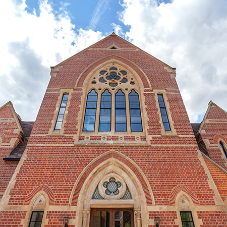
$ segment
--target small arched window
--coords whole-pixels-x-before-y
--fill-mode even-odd
[[[86,101],[86,105],[83,122],[83,132],[94,132],[96,135],[99,132],[109,132],[113,133],[118,132],[126,132],[128,135],[132,132],[143,132],[141,112],[141,107],[139,93],[140,87],[133,74],[116,64],[110,64],[97,71],[88,82],[87,90],[91,91],[87,94]]]
[[[225,149],[224,144],[223,145],[222,141],[220,141],[219,144],[227,159],[227,153]]]

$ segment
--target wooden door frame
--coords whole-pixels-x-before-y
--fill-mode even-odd
[[[90,214],[90,220],[89,227],[94,227],[92,226],[93,220],[93,216],[94,212],[99,211],[106,211],[110,213],[110,226],[108,227],[114,227],[114,223],[115,219],[114,215],[116,211],[126,211],[130,212],[131,216],[131,227],[134,227],[134,214],[133,209],[121,208],[92,208]]]

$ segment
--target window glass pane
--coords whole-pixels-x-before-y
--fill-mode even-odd
[[[95,116],[85,116],[84,123],[95,123]]]
[[[126,124],[117,124],[116,122],[115,127],[115,131],[126,131]]]
[[[101,108],[111,108],[111,102],[101,102]]]
[[[67,103],[67,100],[62,100],[61,107],[66,107]]]
[[[131,122],[131,129],[132,133],[134,131],[142,131],[142,125],[140,124],[132,124]]]
[[[88,108],[92,108],[96,109],[96,106],[97,102],[89,102],[91,101],[87,102],[87,106],[86,107]]]
[[[127,130],[126,123],[126,111],[125,98],[125,94],[121,91],[123,90],[118,90],[118,91],[115,96],[115,131],[125,131]],[[120,123],[122,124],[117,124]]]
[[[92,101],[93,102],[97,101],[97,94],[96,96],[92,96],[88,94],[87,101]]]
[[[110,116],[107,116],[103,115],[101,116],[100,117],[100,123],[110,123],[111,121]]]
[[[163,123],[166,122],[168,123],[168,117],[166,116],[162,116]]]
[[[104,124],[100,123],[99,127],[99,131],[110,131],[110,124]]]
[[[131,117],[134,116],[139,116],[140,118],[140,109],[130,109],[130,113]]]
[[[99,132],[100,131],[110,131],[111,129],[111,99],[111,95],[109,91],[107,90],[106,90],[102,93],[101,98],[100,116]]]
[[[170,131],[170,126],[168,122],[166,124],[164,121],[163,126],[164,124],[164,128],[166,131]]]
[[[219,143],[227,159],[227,154],[223,144],[222,143],[221,141],[220,143]]]
[[[56,130],[60,130],[61,128],[62,122],[56,122],[55,128]]]
[[[158,101],[160,102],[164,102],[163,97],[162,95],[158,95]]]
[[[139,102],[137,103],[130,103],[130,108],[140,108],[140,106]]]
[[[35,227],[36,222],[30,222],[30,223],[29,227]]]
[[[159,102],[160,109],[162,107],[166,108],[165,107],[165,106],[164,102]]]
[[[96,112],[96,109],[86,109],[85,116],[87,115],[91,115],[95,116]]]
[[[63,119],[64,115],[60,115],[59,113],[57,120],[58,121],[63,121]]]
[[[100,112],[100,116],[103,115],[111,115],[111,109],[101,109]]]
[[[192,214],[189,210],[188,212],[183,211],[185,212],[180,212],[180,213],[182,224],[183,227],[194,227],[194,223],[193,221]]]
[[[131,123],[141,123],[141,117],[131,117]]]
[[[35,223],[34,227],[41,227],[42,222],[35,222]]]
[[[111,96],[103,95],[102,93],[102,96],[101,101],[110,102],[111,102]]]
[[[68,97],[68,94],[64,94],[63,97],[63,99],[61,99],[67,101]]]
[[[131,94],[130,96],[131,92],[129,95],[130,95],[129,97],[129,101],[131,102],[138,103],[139,102],[139,98],[137,94],[136,96],[134,95],[132,96]]]
[[[94,127],[95,125],[94,124],[90,124],[84,123],[83,131],[94,131]]]
[[[162,117],[163,115],[166,116],[167,114],[166,109],[165,108],[162,108],[160,109]]]
[[[64,116],[65,108],[60,108],[59,113],[59,114],[63,114]]]
[[[125,103],[126,102],[116,102],[115,107],[116,108],[124,108],[122,109],[126,108]]]
[[[97,94],[94,89],[90,91],[91,92],[87,95],[86,112],[85,110],[84,124],[83,131],[94,131],[95,125],[96,110],[97,104]]]
[[[119,93],[116,93],[116,95],[115,101],[118,102],[125,102],[125,96],[123,95],[117,95]]]
[[[116,118],[116,123],[126,123],[126,116],[121,116],[117,115]]]

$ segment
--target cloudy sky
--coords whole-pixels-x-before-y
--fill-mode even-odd
[[[164,0],[60,0],[8,0],[1,4],[0,13],[0,59],[1,63],[0,72],[0,106],[11,100],[18,114],[25,120],[35,120],[39,108],[50,77],[50,67],[55,65],[108,35],[114,30],[117,34],[173,67],[177,67],[177,80],[191,122],[200,122],[207,108],[207,104],[211,100],[227,111],[227,0]]]

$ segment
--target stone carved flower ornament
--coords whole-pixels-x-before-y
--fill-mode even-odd
[[[109,173],[111,174],[108,174],[99,182],[98,187],[100,195],[105,199],[120,199],[125,194],[126,190],[126,185],[124,180],[118,175],[114,173]]]

